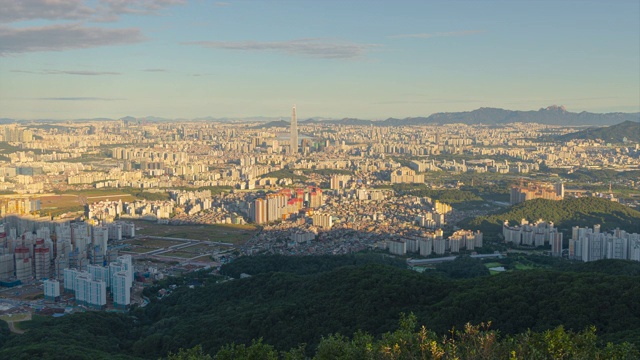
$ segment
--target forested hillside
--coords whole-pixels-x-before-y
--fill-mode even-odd
[[[594,224],[602,224],[602,231],[619,228],[632,233],[640,233],[640,212],[615,202],[600,198],[592,197],[584,197],[580,198],[571,198],[559,201],[540,199],[530,200],[517,204],[493,214],[465,220],[460,225],[461,227],[476,230],[480,230],[484,233],[500,233],[504,220],[508,220],[514,223],[519,223],[523,219],[530,221],[541,219],[547,221],[553,221],[557,228],[568,230],[573,226],[590,227]]]
[[[400,313],[414,313],[418,322],[441,336],[453,329],[463,329],[466,323],[477,324],[491,321],[491,328],[506,337],[528,331],[541,332],[559,327],[578,332],[594,325],[601,347],[607,342],[640,344],[640,281],[637,263],[613,261],[571,265],[559,265],[546,269],[515,271],[494,276],[482,276],[470,279],[453,279],[451,271],[419,273],[382,264],[344,265],[355,261],[353,257],[342,257],[323,269],[317,268],[316,258],[257,258],[225,267],[236,273],[254,273],[252,277],[216,283],[221,279],[202,272],[185,279],[169,279],[158,285],[177,284],[178,288],[164,299],[154,300],[144,308],[135,309],[129,314],[89,312],[48,320],[20,335],[3,336],[0,358],[82,358],[86,355],[95,358],[129,357],[153,359],[200,345],[205,353],[214,354],[228,343],[247,344],[258,338],[282,352],[306,344],[306,355],[314,355],[324,336],[338,333],[348,335],[364,330],[376,339],[386,332],[395,331]],[[259,261],[272,264],[260,270]],[[266,269],[280,263],[274,272]],[[188,284],[203,285],[190,290]]]

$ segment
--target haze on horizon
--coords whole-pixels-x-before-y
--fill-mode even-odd
[[[222,2],[175,0],[71,0],[67,2],[0,0],[0,117],[23,119],[61,119],[155,115],[170,118],[272,116],[286,116],[292,104],[297,104],[301,118],[315,117],[384,119],[390,117],[427,116],[435,112],[466,111],[482,107],[497,107],[514,110],[534,110],[558,103],[573,112],[640,112],[640,2],[635,0],[603,1],[400,1],[396,2],[334,1],[234,1]]]

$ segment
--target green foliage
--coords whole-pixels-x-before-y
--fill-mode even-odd
[[[254,341],[248,347],[242,344],[238,345],[234,344],[226,345],[220,350],[218,352],[215,357],[216,360],[278,360],[278,353],[273,346],[263,343],[261,339]]]
[[[629,142],[636,143],[640,141],[640,123],[636,121],[626,121],[615,125],[599,128],[590,128],[577,132],[559,136],[556,141],[567,141],[577,139],[582,139],[601,140],[612,143],[622,143],[625,137]]]
[[[390,187],[399,194],[409,194],[421,197],[429,197],[434,200],[438,200],[442,202],[452,204],[473,201],[480,201],[484,199],[470,191],[454,189],[430,189],[424,184],[395,184]]]
[[[323,337],[313,357],[314,360],[434,359],[441,360],[466,359],[490,360],[507,359],[527,359],[544,360],[573,359],[577,360],[596,359],[636,359],[640,354],[634,347],[627,343],[616,345],[609,343],[604,347],[599,347],[594,327],[589,327],[581,332],[566,331],[562,326],[546,331],[538,333],[530,331],[511,337],[500,338],[499,333],[490,329],[490,323],[474,326],[468,323],[460,330],[452,330],[446,335],[441,337],[423,326],[416,331],[416,317],[412,313],[408,316],[401,314],[400,327],[396,330],[385,334],[378,340],[364,332],[355,332],[353,339],[337,334]],[[253,343],[249,349],[257,347],[251,354],[242,346],[226,346],[216,354],[216,359],[278,359],[274,350],[258,341]],[[291,359],[290,354],[284,353],[283,359]]]
[[[350,170],[336,169],[312,169],[308,170],[303,170],[303,173],[308,175],[309,174],[318,174],[324,176],[329,176],[334,174],[345,175],[352,175],[354,172]]]
[[[333,256],[329,255],[306,257],[296,257],[280,255],[260,256],[247,256],[239,258],[233,262],[222,266],[221,273],[235,278],[239,278],[241,273],[245,273],[254,275],[271,272],[287,272],[302,275],[308,275],[335,270],[336,268],[344,266],[355,266],[374,263],[387,265],[402,268],[406,268],[406,262],[400,259],[385,254],[367,253],[360,253],[341,256]]]
[[[90,312],[69,315],[59,318],[52,318],[41,323],[39,327],[31,327],[25,334],[19,335],[12,334],[0,349],[0,358],[5,359],[110,359],[129,359],[134,358],[122,352],[131,346],[134,327],[133,319],[125,315],[102,312]]]
[[[81,313],[43,321],[39,327],[32,326],[24,335],[5,335],[4,327],[0,328],[0,358],[142,358],[155,359],[169,355],[179,359],[217,354],[218,359],[282,358],[294,360],[314,355],[317,359],[407,359],[411,358],[468,359],[583,359],[634,358],[635,346],[640,345],[640,282],[637,275],[640,264],[612,261],[566,265],[556,262],[532,261],[549,267],[464,279],[457,279],[436,275],[422,274],[351,256],[337,256],[335,262],[322,268],[322,261],[330,259],[267,257],[239,259],[227,271],[252,273],[252,278],[222,282],[205,271],[192,274],[185,278],[171,278],[151,289],[149,305],[133,310],[129,315],[98,312]],[[179,286],[161,300],[156,300],[153,291],[173,284]],[[413,314],[401,317],[399,328],[395,320],[400,313]],[[467,321],[473,324],[491,323],[491,327],[466,325]],[[187,285],[195,282],[202,285],[191,290]],[[522,263],[530,257],[514,259]],[[354,334],[350,339],[340,334]],[[417,330],[416,324],[426,324]]]
[[[13,145],[5,141],[0,141],[0,152],[2,152],[4,154],[8,154],[13,153],[19,151],[23,151],[25,150],[21,148]]]
[[[137,192],[132,192],[131,195],[139,199],[143,199],[149,201],[160,201],[169,200],[169,193],[165,192],[150,192],[141,191]]]
[[[589,197],[574,198],[557,201],[541,199],[530,200],[515,205],[491,215],[468,219],[460,223],[459,226],[476,230],[480,230],[484,233],[494,234],[501,232],[503,220],[507,220],[519,223],[522,218],[531,221],[541,219],[548,221],[553,221],[556,227],[567,230],[574,226],[591,226],[595,224],[601,224],[603,230],[619,228],[631,233],[640,231],[640,212],[615,202],[600,198]]]
[[[167,357],[167,360],[211,360],[213,359],[210,355],[203,352],[201,345],[197,345],[196,347],[189,349],[185,349],[187,350],[181,348],[176,354],[170,352]]]
[[[459,279],[466,278],[471,278],[490,275],[490,272],[481,260],[472,258],[467,256],[461,256],[452,261],[446,261],[436,265],[436,271],[444,274],[451,278]]]
[[[294,174],[294,170],[290,169],[284,169],[272,172],[271,172],[261,176],[261,178],[276,177],[274,178],[281,179],[291,179],[294,181],[299,181],[304,182],[308,180],[306,176]]]

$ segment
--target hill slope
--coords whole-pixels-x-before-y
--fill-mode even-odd
[[[559,136],[557,139],[561,141],[565,141],[578,139],[591,140],[601,140],[607,142],[618,143],[622,143],[625,138],[630,142],[636,143],[640,141],[640,122],[632,121],[626,121],[621,123],[607,127],[599,128],[591,128],[576,132]]]
[[[493,214],[465,220],[459,226],[481,231],[485,233],[497,233],[501,232],[503,221],[508,220],[512,222],[518,222],[522,219],[533,221],[540,219],[547,221],[553,221],[556,227],[562,230],[568,230],[573,226],[590,226],[601,223],[603,231],[619,228],[632,233],[640,233],[640,212],[615,202],[600,198],[589,197],[573,198],[558,201],[539,199],[531,200],[517,204]]]
[[[259,338],[281,350],[289,350],[304,342],[312,352],[325,334],[351,334],[360,329],[378,337],[397,328],[399,314],[413,312],[420,323],[442,335],[452,328],[461,329],[467,321],[476,324],[492,320],[492,328],[504,335],[528,331],[543,331],[561,325],[579,332],[590,325],[596,326],[598,334],[604,341],[640,343],[640,282],[638,276],[612,275],[590,271],[590,264],[581,264],[580,272],[547,270],[516,271],[495,276],[458,280],[376,264],[356,266],[338,266],[352,260],[338,261],[315,273],[308,273],[304,258],[279,258],[280,266],[271,261],[265,270],[273,267],[292,272],[271,272],[257,273],[251,278],[218,283],[206,273],[193,274],[205,286],[189,289],[184,281],[169,279],[162,285],[181,284],[173,293],[162,300],[156,300],[150,290],[151,304],[135,310],[130,315],[92,312],[69,315],[62,318],[49,320],[21,335],[2,333],[0,358],[67,358],[69,353],[80,359],[83,351],[94,358],[119,356],[156,359],[182,348],[190,348],[200,344],[206,352],[215,353],[223,345],[232,342],[246,344]],[[235,270],[249,270],[256,266],[249,263]],[[634,263],[615,269],[636,268],[639,264]]]

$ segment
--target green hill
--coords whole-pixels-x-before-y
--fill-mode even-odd
[[[626,121],[621,123],[607,127],[595,128],[590,128],[573,133],[563,135],[557,138],[559,141],[565,141],[578,139],[591,140],[600,140],[613,143],[622,143],[625,138],[626,138],[628,142],[635,143],[640,142],[640,122],[634,121]]]
[[[44,321],[21,335],[11,334],[0,328],[0,358],[22,359],[33,358],[138,358],[157,359],[180,349],[201,345],[205,353],[216,354],[226,343],[249,344],[255,339],[261,339],[276,349],[285,351],[307,343],[307,355],[320,351],[322,339],[330,334],[351,334],[362,330],[378,340],[386,333],[396,331],[399,314],[413,313],[418,321],[440,337],[453,329],[463,329],[466,323],[492,322],[491,328],[506,337],[529,331],[542,332],[562,326],[567,330],[581,331],[593,324],[600,339],[598,344],[629,342],[640,346],[640,281],[637,275],[609,274],[624,269],[637,274],[637,264],[617,266],[617,262],[586,264],[576,268],[517,271],[468,279],[453,279],[434,273],[422,274],[381,264],[344,265],[353,262],[353,257],[343,257],[324,268],[304,264],[309,258],[280,258],[273,260],[261,258],[235,266],[234,272],[257,271],[249,278],[216,283],[217,278],[202,272],[180,279],[168,279],[159,285],[177,284],[178,288],[162,300],[155,299],[155,287],[146,292],[152,300],[146,307],[136,309],[127,314],[92,312],[69,315]],[[256,263],[264,260],[271,264],[261,268]],[[187,284],[204,284],[191,290]]]
[[[582,198],[571,198],[559,201],[540,199],[531,200],[517,204],[493,214],[465,220],[458,226],[475,230],[480,230],[484,233],[491,234],[501,233],[503,221],[518,222],[522,219],[533,221],[540,219],[547,221],[553,221],[556,227],[562,230],[569,231],[572,226],[589,227],[600,223],[603,231],[619,228],[632,233],[640,233],[640,212],[615,202],[600,198],[592,197],[584,197]]]

